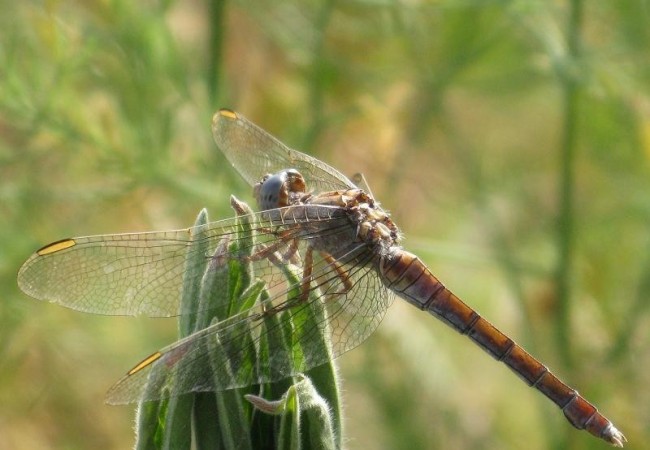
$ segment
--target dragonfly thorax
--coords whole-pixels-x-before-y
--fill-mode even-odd
[[[398,245],[401,237],[400,231],[396,225],[385,211],[379,207],[372,196],[367,194],[362,190],[356,189],[345,192],[347,193],[342,197],[347,197],[351,199],[348,203],[348,207],[352,220],[357,223],[357,232],[358,238],[371,246],[376,248],[381,256],[385,256],[391,248]]]
[[[389,214],[382,209],[372,196],[361,189],[350,189],[346,190],[326,192],[313,195],[307,200],[307,204],[336,206],[342,208],[347,214],[356,229],[356,238],[371,247],[381,256],[388,254],[390,249],[399,245],[401,234],[398,228],[391,218]]]

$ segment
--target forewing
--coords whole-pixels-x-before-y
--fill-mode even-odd
[[[55,303],[84,312],[111,315],[145,315],[155,317],[165,317],[177,315],[184,267],[184,261],[192,238],[193,228],[183,230],[89,236],[63,240],[44,247],[33,254],[22,266],[18,275],[18,284],[25,293],[37,299]],[[223,234],[234,225],[233,219],[210,224],[216,234]]]
[[[153,317],[166,317],[193,313],[197,311],[179,311],[180,297],[183,281],[198,285],[201,280],[202,272],[186,265],[186,260],[197,267],[213,254],[222,239],[229,238],[242,240],[250,246],[251,234],[261,243],[271,245],[277,238],[277,233],[303,219],[277,216],[278,224],[269,223],[269,213],[254,213],[249,216],[250,228],[243,231],[238,228],[238,219],[234,218],[209,223],[203,226],[171,231],[102,235],[65,239],[46,246],[36,252],[23,264],[18,275],[18,284],[25,293],[37,299],[55,303],[84,312],[109,315],[143,315]],[[323,215],[316,214],[309,218],[314,224],[320,221],[319,229],[326,230],[341,226],[349,226],[343,215],[333,219],[329,213],[333,208],[317,207]],[[195,236],[208,241],[206,245],[191,245]],[[257,276],[271,276],[272,269],[267,267]],[[197,251],[203,252],[204,259],[191,257]],[[242,255],[251,249],[239,248]],[[230,254],[229,258],[239,258],[239,254]]]
[[[264,175],[271,174],[287,169],[296,169],[302,174],[306,181],[308,188],[318,192],[355,188],[354,184],[346,177],[334,168],[317,159],[288,147],[241,115],[226,109],[222,109],[213,115],[212,126],[214,140],[221,151],[249,184],[253,185],[261,180]]]

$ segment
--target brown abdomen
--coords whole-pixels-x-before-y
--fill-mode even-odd
[[[559,406],[570,423],[578,429],[585,429],[592,434],[616,446],[622,446],[625,438],[608,419],[601,415],[594,406],[550,372],[545,366],[529,354],[524,349],[482,317],[445,287],[428,269],[417,256],[400,249],[380,261],[380,271],[384,284],[390,289],[413,305],[432,314],[462,334],[466,335],[494,358],[504,363],[517,374],[529,385],[534,387]]]

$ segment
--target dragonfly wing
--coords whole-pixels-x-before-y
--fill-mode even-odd
[[[355,185],[359,188],[363,190],[367,193],[372,197],[374,197],[374,196],[365,177],[363,173],[356,173],[352,175],[351,179]]]
[[[372,263],[373,256],[367,248],[356,243],[351,243],[340,248],[335,257],[336,263],[315,251],[311,281],[302,278],[303,270],[299,265],[281,260],[280,251],[271,266],[268,259],[255,262],[253,270],[255,276],[272,273],[268,270],[273,266],[273,277],[265,276],[268,281],[258,303],[232,317],[221,320],[215,319],[211,325],[151,355],[133,369],[112,387],[107,396],[107,402],[116,404],[158,399],[190,392],[216,391],[276,381],[320,365],[360,344],[376,329],[392,299],[392,294],[383,286]],[[311,283],[308,299],[301,299],[300,292],[305,282]],[[307,240],[303,240],[297,251],[302,261],[306,252]]]
[[[214,253],[222,239],[240,240],[250,247],[251,234],[261,243],[271,245],[278,237],[269,231],[269,225],[280,231],[295,224],[291,218],[283,218],[281,223],[274,225],[269,222],[267,213],[254,213],[249,216],[250,228],[243,230],[238,226],[239,220],[234,218],[213,222],[201,226],[172,231],[103,235],[65,239],[48,245],[35,252],[22,266],[18,274],[18,284],[25,293],[37,299],[55,303],[84,312],[108,315],[142,315],[152,317],[166,317],[189,314],[197,311],[179,311],[181,290],[184,282],[199,285],[202,274],[200,268]],[[320,219],[331,224],[322,224],[323,228],[339,226],[342,217],[332,220],[325,213]],[[208,241],[206,245],[193,245],[195,236]],[[240,253],[244,255],[252,249],[239,248]],[[240,254],[228,254],[226,258],[239,258]],[[267,267],[265,271],[271,277],[272,268]],[[193,257],[196,252],[202,252],[199,258]],[[188,263],[197,267],[187,267]]]
[[[53,302],[79,311],[110,315],[146,315],[154,317],[164,317],[178,314],[179,295],[187,249],[191,241],[192,228],[173,231],[103,235],[66,239],[46,246],[34,253],[22,266],[18,275],[18,284],[25,293],[37,299]]]
[[[232,164],[249,184],[253,185],[261,180],[264,175],[287,169],[296,169],[302,174],[306,181],[308,187],[318,192],[355,188],[354,184],[344,175],[332,167],[310,156],[290,148],[239,114],[223,108],[215,114],[212,120],[213,137],[217,145]]]

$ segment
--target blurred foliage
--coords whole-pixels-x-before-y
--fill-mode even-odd
[[[0,316],[0,448],[128,448],[133,444],[132,409],[103,406],[103,391],[133,363],[174,338],[174,321],[89,316],[30,300],[18,291],[14,277],[22,261],[37,247],[65,236],[189,226],[197,209],[208,206],[214,219],[228,215],[228,194],[249,192],[215,148],[210,135],[210,117],[220,106],[235,108],[292,146],[307,151],[348,173],[363,170],[374,192],[404,230],[406,247],[422,256],[448,286],[521,343],[601,409],[628,436],[630,448],[641,448],[650,438],[650,334],[650,180],[649,11],[646,3],[637,1],[599,2],[374,0],[278,2],[84,1],[63,0],[4,2],[0,22],[0,280],[4,292]],[[569,426],[556,408],[470,344],[429,317],[398,301],[376,334],[341,360],[346,417],[344,440],[348,448],[593,448],[600,443]]]

